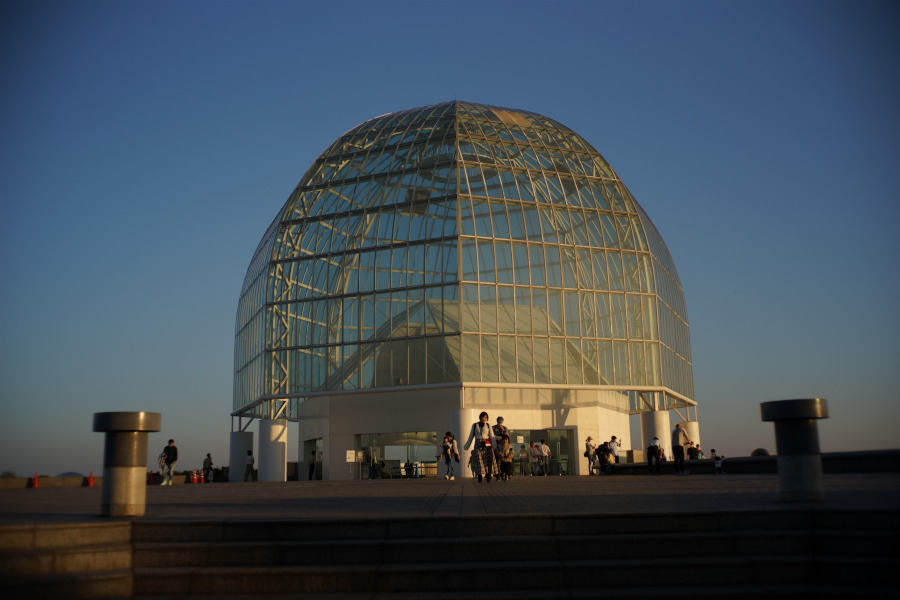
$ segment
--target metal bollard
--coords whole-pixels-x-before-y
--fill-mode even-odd
[[[824,490],[820,449],[816,420],[829,417],[827,400],[818,398],[774,401],[761,403],[761,417],[764,422],[773,421],[775,425],[776,447],[779,481],[782,501],[793,502],[812,502],[824,500]]]
[[[161,428],[161,414],[149,412],[105,412],[94,414],[93,432],[105,432],[104,457],[104,477],[102,489],[101,515],[110,517],[129,516],[141,516],[145,513],[146,490],[146,471],[148,432],[158,432]]]

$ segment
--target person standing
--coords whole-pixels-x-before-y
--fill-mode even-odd
[[[611,437],[611,441],[607,444],[609,448],[611,457],[611,461],[614,461],[617,465],[619,462],[619,443],[615,435]]]
[[[693,442],[691,442],[689,447],[687,451],[687,456],[688,460],[697,460],[699,457],[698,449],[695,447]]]
[[[167,446],[163,450],[164,458],[163,473],[163,481],[161,485],[172,485],[172,481],[174,477],[174,467],[177,462],[178,456],[178,452],[177,448],[174,444],[174,440],[170,439]]]
[[[316,455],[314,450],[310,455],[308,462],[308,480],[311,481],[314,479],[316,463]]]
[[[699,444],[696,446],[697,456],[698,454],[698,459],[704,459],[706,458]]]
[[[497,418],[497,423],[493,426],[493,430],[494,436],[497,440],[501,440],[504,435],[509,435],[509,430],[504,424],[504,418],[501,416]]]
[[[536,476],[539,472],[541,464],[542,458],[541,451],[539,447],[535,446],[534,442],[529,442],[529,452],[531,467],[531,475]]]
[[[585,442],[585,451],[584,456],[588,458],[589,464],[589,475],[594,475],[594,464],[596,449],[596,445],[592,442],[593,438],[590,436],[588,436]]]
[[[647,454],[648,474],[653,474],[653,462],[655,461],[657,475],[661,475],[660,454],[660,446],[658,437],[654,437],[647,449]]]
[[[252,450],[247,450],[247,457],[245,475],[243,481],[247,482],[249,477],[249,481],[255,481],[254,472],[254,467],[255,459],[252,454]]]
[[[500,461],[500,479],[507,482],[512,474],[512,465],[514,450],[509,443],[509,436],[507,435],[502,436],[498,451]]]
[[[541,444],[540,449],[542,458],[543,468],[543,475],[546,476],[548,475],[550,462],[552,457],[552,454],[549,446],[546,444],[544,439],[541,439]]]
[[[447,431],[441,445],[443,453],[436,458],[442,457],[445,463],[447,471],[445,475],[445,479],[451,480],[455,479],[454,461],[459,463],[459,456],[457,443],[452,433]]]
[[[209,452],[203,462],[203,467],[205,479],[206,482],[212,482],[212,469],[213,463],[210,456]]]
[[[473,460],[471,464],[477,478],[478,482],[482,482],[483,477],[486,477],[486,482],[491,482],[491,475],[496,475],[498,471],[494,453],[494,449],[497,445],[497,441],[494,436],[492,427],[488,424],[489,416],[487,412],[480,412],[479,421],[472,425],[469,437],[464,447],[467,451],[474,444]]]
[[[690,474],[684,467],[684,462],[685,456],[684,445],[691,442],[687,432],[682,428],[680,423],[676,423],[675,428],[672,433],[672,447],[675,465],[676,474],[683,475]]]

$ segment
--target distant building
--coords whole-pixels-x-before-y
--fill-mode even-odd
[[[355,126],[327,148],[308,170],[259,243],[241,290],[236,321],[233,429],[245,428],[248,418],[261,419],[258,463],[261,480],[281,479],[286,421],[299,421],[302,462],[315,453],[316,478],[398,477],[401,463],[419,464],[418,474],[435,476],[435,446],[450,429],[462,444],[481,410],[504,417],[516,448],[544,437],[554,453],[556,473],[587,474],[582,441],[589,435],[600,441],[616,434],[626,448],[643,449],[642,440],[630,440],[628,414],[641,413],[644,438],[669,435],[668,409],[676,409],[698,442],[687,312],[679,274],[658,230],[603,157],[579,135],[552,119],[527,111],[454,101],[384,115]],[[242,473],[252,433],[232,434],[232,473]],[[347,450],[361,451],[363,464],[347,466]]]

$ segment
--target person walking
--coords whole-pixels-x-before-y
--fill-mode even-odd
[[[687,432],[682,428],[680,423],[676,423],[675,428],[672,433],[672,447],[675,464],[676,474],[683,475],[688,475],[690,471],[686,471],[684,465],[685,454],[684,445],[691,442]]]
[[[163,450],[164,458],[163,473],[162,471],[163,481],[161,485],[172,485],[172,481],[174,477],[174,467],[177,462],[178,456],[178,449],[174,444],[174,440],[170,439],[167,446]]]
[[[209,452],[203,462],[203,467],[205,479],[206,482],[212,482],[212,471],[213,463]]]
[[[497,440],[501,440],[504,435],[509,435],[509,430],[504,424],[504,419],[501,415],[497,419],[497,423],[492,427],[494,436]]]
[[[619,462],[619,443],[615,435],[611,437],[611,441],[607,444],[610,451],[611,461],[614,461],[617,465]]]
[[[311,481],[314,479],[316,462],[316,454],[314,450],[310,455],[308,462],[308,480]]]
[[[509,443],[509,435],[505,435],[501,437],[501,442],[498,449],[498,453],[500,460],[500,479],[507,482],[512,474],[512,465],[514,450]]]
[[[550,462],[552,457],[552,454],[549,446],[546,444],[544,439],[541,439],[541,444],[540,449],[542,458],[543,468],[543,475],[546,476],[548,475]]]
[[[647,449],[647,454],[648,474],[653,474],[653,462],[655,461],[657,475],[661,475],[660,454],[660,445],[658,437],[654,437]]]
[[[254,472],[254,467],[255,459],[252,454],[252,450],[247,450],[247,456],[245,474],[243,481],[247,482],[249,477],[249,481],[255,481]]]
[[[457,443],[452,433],[447,431],[441,445],[442,453],[435,458],[443,458],[445,463],[447,472],[444,478],[448,480],[455,480],[454,461],[459,462],[459,456]]]
[[[479,483],[485,477],[487,482],[491,482],[491,475],[496,475],[498,471],[494,453],[494,449],[497,445],[497,441],[488,422],[489,416],[487,412],[480,412],[479,421],[473,424],[470,430],[470,435],[464,447],[468,451],[474,445],[473,459],[471,464]]]
[[[539,475],[542,459],[541,451],[539,447],[535,446],[534,442],[529,442],[529,452],[531,467],[531,475],[534,476]]]
[[[596,446],[593,442],[593,438],[590,436],[588,436],[585,442],[585,449],[584,456],[588,458],[589,464],[589,475],[594,475],[594,462],[595,458]]]

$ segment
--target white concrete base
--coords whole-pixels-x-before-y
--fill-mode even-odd
[[[817,502],[824,501],[824,488],[821,455],[777,455],[779,481],[782,501],[791,502]]]
[[[145,512],[147,477],[147,466],[136,466],[134,467],[105,467],[103,471],[103,479],[101,507],[101,515],[110,517],[143,516]]]
[[[231,432],[230,437],[229,464],[229,482],[242,482],[246,469],[246,465],[247,451],[253,451],[253,432],[241,432]]]
[[[685,430],[691,441],[696,445],[700,445],[699,424],[697,421],[689,421],[685,422],[683,421],[679,423]]]
[[[671,431],[673,427],[670,426],[669,412],[667,410],[640,412],[642,440],[642,446],[641,450],[646,450],[654,437],[659,438],[660,446],[664,451],[668,459],[672,460],[671,437]]]
[[[287,429],[288,421],[284,419],[261,419],[259,425],[258,458],[257,456],[258,482],[286,482],[286,457]]]

